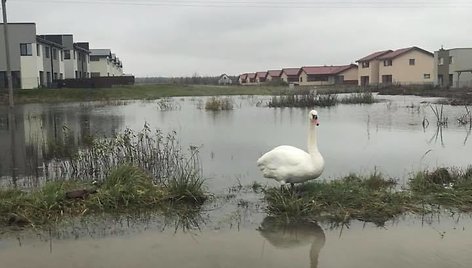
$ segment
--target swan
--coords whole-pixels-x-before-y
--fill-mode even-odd
[[[321,175],[324,169],[324,160],[317,147],[317,128],[319,125],[319,118],[317,110],[311,110],[309,114],[308,151],[308,153],[296,147],[285,145],[279,146],[261,156],[257,161],[258,166],[262,172],[264,177],[277,180],[283,185],[289,182],[293,188],[294,183],[301,183],[310,180],[315,179]]]

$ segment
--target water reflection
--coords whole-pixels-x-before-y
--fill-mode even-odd
[[[314,268],[318,267],[319,254],[325,243],[325,235],[323,230],[316,222],[308,221],[299,221],[290,223],[286,223],[276,218],[268,216],[264,219],[258,230],[263,237],[273,246],[280,249],[287,249],[301,247],[311,244],[309,255],[310,261],[310,267]]]

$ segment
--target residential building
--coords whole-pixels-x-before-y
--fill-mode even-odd
[[[110,49],[91,49],[90,59],[91,65],[90,63],[91,75],[93,77],[116,76],[122,76],[123,74],[122,63]]]
[[[64,61],[65,70],[64,75],[64,79],[86,78],[90,77],[89,54],[90,54],[89,47],[89,43],[83,42],[74,43],[73,36],[72,34],[50,34],[46,35],[40,35],[39,37],[46,40],[59,44],[63,47],[63,51],[61,57]]]
[[[246,81],[246,85],[255,85],[257,84],[256,79],[256,73],[248,73],[247,76]]]
[[[472,87],[472,48],[461,48],[445,49],[441,48],[440,50],[434,52],[434,69],[433,74],[434,80],[434,84],[443,87],[453,87],[457,88],[462,87]]]
[[[283,70],[282,68],[281,76],[280,76],[283,81],[290,84],[290,83],[297,84],[299,83],[299,79],[298,75],[300,68],[284,68]]]
[[[433,75],[434,57],[433,53],[417,47],[409,47],[396,50],[382,55],[378,59],[381,63],[379,66],[379,79],[381,84],[432,84],[434,80]]]
[[[42,60],[38,59],[38,50],[36,32],[36,27],[35,23],[9,23],[9,47],[10,65],[12,73],[12,83],[14,88],[29,89],[38,87],[40,79],[39,76],[39,71]],[[7,88],[6,63],[6,57],[4,41],[4,24],[0,24],[0,88]]]
[[[275,80],[280,80],[281,78],[281,76],[282,70],[269,70],[268,72],[267,70],[266,81],[269,82]]]
[[[380,62],[379,57],[380,57],[388,53],[392,52],[392,50],[386,50],[382,51],[375,52],[356,61],[359,65],[358,72],[358,83],[360,86],[375,85],[379,84],[379,68]]]
[[[256,83],[260,84],[265,82],[266,80],[267,72],[256,72]]]
[[[238,80],[239,84],[242,85],[246,84],[247,80],[247,73],[239,75]]]
[[[47,40],[38,35],[36,39],[37,41],[37,70],[39,79],[38,84],[41,87],[51,87],[53,81],[64,78],[65,67],[63,55],[63,47],[61,44],[51,41]]]
[[[232,83],[232,81],[227,74],[222,74],[219,79],[218,82],[219,85],[231,85]]]
[[[302,67],[298,73],[299,81],[299,85],[323,85],[346,84],[357,84],[358,72],[358,66],[354,64],[349,65],[335,66],[310,66]]]

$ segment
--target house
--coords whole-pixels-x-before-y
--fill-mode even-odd
[[[301,68],[298,74],[299,80],[299,85],[323,85],[346,84],[357,84],[358,72],[358,66],[354,64],[349,65],[335,66],[306,66]]]
[[[36,27],[35,23],[8,23],[9,31],[9,47],[10,65],[12,73],[12,83],[14,88],[30,89],[39,87],[41,66],[43,62],[41,50],[38,47],[36,32]],[[6,61],[4,28],[4,24],[0,24],[0,89],[7,88]]]
[[[391,50],[385,50],[383,51],[379,51],[375,52],[356,61],[359,65],[358,72],[358,78],[357,78],[359,86],[376,85],[379,83],[379,68],[380,62],[379,58],[384,55],[393,51]]]
[[[91,54],[90,55],[90,63],[91,77],[119,76],[123,75],[122,63],[116,55],[117,54],[112,53],[110,49],[90,49]]]
[[[44,39],[40,36],[36,36],[37,44],[36,43],[37,51],[37,65],[39,81],[38,86],[41,87],[50,87],[53,81],[64,78],[65,69],[64,58],[64,48],[61,44],[51,41]]]
[[[433,78],[434,54],[418,47],[409,47],[400,49],[384,54],[378,58],[381,64],[379,66],[379,79],[381,84],[401,84],[405,85],[410,84],[432,84],[434,80]]]
[[[445,49],[441,48],[440,50],[434,52],[434,68],[433,72],[434,84],[443,87],[453,87],[457,88],[462,87],[472,87],[472,48],[461,48]]]
[[[74,43],[74,38],[72,34],[48,34],[46,35],[40,35],[39,37],[45,40],[59,44],[63,47],[63,57],[65,69],[64,79],[86,78],[90,77],[90,68],[89,57],[90,51],[88,42],[80,42]]]
[[[246,81],[246,85],[255,85],[257,84],[256,79],[256,73],[248,73],[247,76]]]
[[[247,74],[248,73],[239,75],[238,80],[239,84],[242,85],[246,84],[247,80]]]
[[[256,72],[256,83],[261,84],[259,83],[264,83],[266,80],[267,72]]]
[[[264,79],[268,82],[278,80],[282,79],[281,78],[282,70],[269,70],[268,72],[267,70],[266,79]]]
[[[219,85],[231,85],[232,83],[232,81],[227,74],[224,74],[220,75],[218,82]]]
[[[299,79],[298,75],[300,68],[284,68],[283,70],[282,68],[281,76],[280,76],[283,81],[290,84],[290,83],[297,84],[299,83]]]

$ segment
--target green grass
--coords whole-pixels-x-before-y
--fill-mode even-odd
[[[300,90],[288,91],[272,97],[271,101],[269,103],[268,107],[327,107],[334,106],[340,103],[345,104],[371,104],[375,102],[375,98],[371,92],[357,92],[339,99],[338,94],[330,92],[316,93],[312,90]]]
[[[354,93],[350,95],[340,99],[340,103],[347,104],[372,104],[376,102],[376,101],[372,93],[367,91],[365,92]]]
[[[158,210],[166,211],[171,203],[175,205],[184,204],[199,207],[207,198],[207,194],[204,190],[204,183],[196,176],[192,177],[171,179],[166,183],[154,184],[153,179],[143,169],[130,165],[122,165],[113,170],[107,178],[98,186],[93,185],[90,181],[69,180],[53,181],[47,183],[42,187],[29,192],[11,189],[0,189],[0,226],[11,225],[17,223],[22,225],[39,226],[57,223],[68,217],[79,217],[85,215],[99,213],[122,213]],[[96,191],[85,198],[71,199],[66,197],[66,192],[73,190],[81,190],[88,189]]]
[[[144,85],[122,86],[110,88],[99,88],[87,89],[73,88],[49,89],[15,90],[15,103],[51,103],[62,102],[85,101],[104,101],[127,100],[143,99],[152,100],[167,97],[194,96],[244,95],[276,95],[286,91],[288,87],[275,85],[247,86],[223,86],[201,85]],[[357,90],[357,87],[334,86],[327,86],[318,88],[319,93],[328,92],[336,93],[343,92],[352,92]],[[0,103],[8,104],[8,94],[4,91],[0,91]],[[305,89],[301,86],[300,89]]]
[[[399,190],[395,180],[386,178],[376,172],[367,177],[363,177],[353,174],[337,180],[326,182],[315,182],[303,184],[294,190],[288,189],[270,188],[265,191],[265,199],[267,203],[267,213],[271,216],[275,216],[287,220],[306,218],[318,220],[325,220],[337,223],[347,223],[352,220],[359,220],[367,222],[372,222],[378,225],[384,225],[386,221],[393,219],[405,213],[424,214],[428,213],[439,212],[443,209],[462,212],[472,212],[472,167],[464,170],[439,168],[433,171],[425,171],[414,174],[409,181],[408,188]]]

